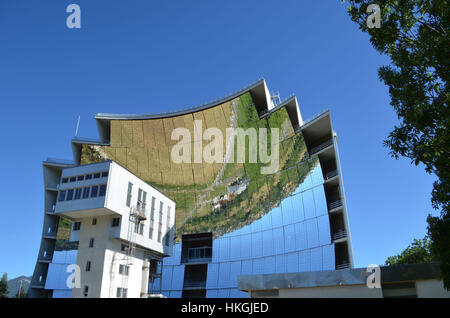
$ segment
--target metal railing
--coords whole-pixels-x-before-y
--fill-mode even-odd
[[[351,264],[349,263],[343,263],[339,264],[335,267],[339,270],[340,269],[344,269],[352,267],[351,266]]]
[[[339,200],[337,200],[333,202],[328,205],[329,210],[332,210],[342,206],[342,202],[339,198]]]
[[[212,257],[212,248],[210,247],[198,247],[194,248],[189,248],[188,251],[187,259],[189,260],[202,259],[208,259]]]
[[[206,280],[202,281],[187,281],[185,280],[183,284],[183,288],[205,288],[206,286]]]
[[[337,170],[332,170],[334,171],[331,171],[327,173],[326,172],[325,179],[326,180],[328,180],[336,176],[337,176],[338,172],[337,174]]]
[[[347,234],[345,230],[343,229],[339,229],[338,231],[334,232],[332,236],[333,238],[333,240],[337,240],[347,237]]]
[[[330,146],[333,144],[333,140],[331,139],[330,139],[325,142],[311,149],[310,154],[311,155],[313,155]]]

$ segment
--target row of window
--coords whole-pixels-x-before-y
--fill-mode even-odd
[[[59,191],[58,202],[75,200],[93,198],[100,197],[104,197],[106,194],[107,184],[102,184],[100,185],[96,185],[87,187],[62,190]]]
[[[109,173],[108,171],[103,171],[105,172],[100,172],[87,174],[75,176],[68,177],[64,177],[60,180],[62,184],[80,181],[95,179],[108,177]]]

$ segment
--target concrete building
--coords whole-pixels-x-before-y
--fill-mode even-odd
[[[129,298],[148,297],[149,284],[153,289],[155,277],[160,278],[161,263],[164,257],[171,255],[173,244],[173,230],[175,219],[175,203],[164,195],[116,163],[111,161],[65,168],[61,170],[60,182],[56,185],[57,199],[53,214],[71,221],[69,243],[77,243],[76,262],[80,276],[79,287],[72,288],[72,297],[118,297]],[[44,291],[53,289],[55,297],[68,296],[69,286],[63,286],[68,277],[63,274],[64,281],[55,282],[49,279],[43,287]],[[68,267],[71,263],[59,264],[53,259],[48,272],[51,275]],[[48,257],[52,252],[44,251]]]
[[[44,288],[54,249],[71,249],[71,238],[61,230],[69,227],[53,211],[58,190],[56,185],[64,168],[112,160],[175,201],[177,207],[174,234],[173,255],[164,259],[162,279],[156,278],[155,284],[161,284],[163,294],[168,297],[244,297],[248,295],[237,288],[239,275],[321,271],[352,268],[354,263],[342,174],[339,158],[337,135],[333,128],[329,111],[325,111],[304,122],[295,95],[281,101],[279,94],[270,94],[265,80],[261,79],[245,88],[210,103],[172,113],[131,115],[98,113],[95,117],[99,133],[98,141],[76,137],[72,141],[73,163],[50,160],[44,162],[44,177],[46,201],[42,242],[32,284],[33,296],[40,297],[51,296],[53,291]],[[273,162],[252,162],[250,148],[244,142],[245,162],[240,162],[234,157],[235,137],[227,135],[227,129],[256,130],[259,138],[261,128],[278,130],[278,139],[269,134],[267,144],[279,148],[278,169],[269,175],[261,171]],[[208,144],[208,131],[212,128],[227,137],[223,144],[223,161],[209,163],[196,159],[192,150],[190,161],[176,162],[171,157],[174,146],[183,142],[172,138],[176,128],[187,130],[192,138],[184,144],[194,150]]]
[[[248,293],[249,297],[256,298],[417,298],[450,298],[450,291],[446,290],[440,277],[439,263],[426,263],[420,264],[402,265],[379,267],[379,286],[374,284],[375,280],[374,271],[366,268],[348,269],[329,271],[259,275],[240,276],[238,285],[240,290]],[[368,285],[368,279],[372,284]]]

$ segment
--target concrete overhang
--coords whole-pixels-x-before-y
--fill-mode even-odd
[[[310,141],[310,143],[314,143],[315,141],[327,136],[331,139],[333,135],[333,128],[332,128],[330,112],[328,110],[318,115],[312,119],[304,123],[299,129],[303,134],[306,140]]]
[[[238,289],[242,291],[282,289],[335,286],[352,285],[365,285],[369,276],[373,273],[365,268],[357,268],[355,269],[349,269],[325,271],[320,271],[293,273],[274,274],[239,276],[238,279]],[[439,263],[424,263],[422,264],[415,264],[388,266],[380,267],[380,275],[381,283],[389,283],[411,281],[429,279],[440,279],[440,268]]]

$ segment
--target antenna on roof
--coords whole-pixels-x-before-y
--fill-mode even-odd
[[[272,102],[274,106],[276,106],[280,104],[281,104],[281,102],[280,93],[278,92],[272,92],[271,97]]]
[[[78,117],[76,128],[75,137],[77,137],[79,128],[80,118],[80,114]]]

